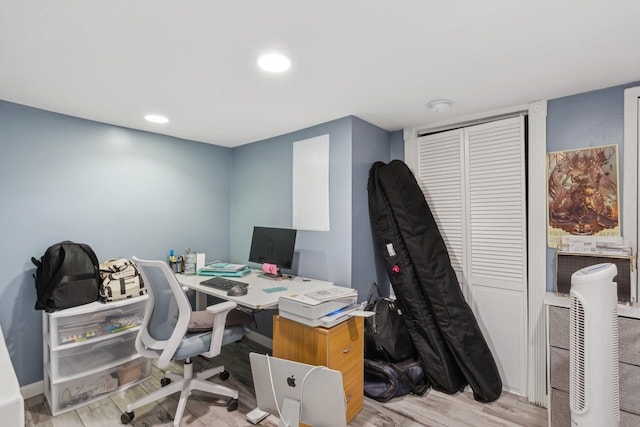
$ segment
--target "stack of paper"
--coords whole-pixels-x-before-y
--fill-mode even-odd
[[[328,301],[346,298],[350,297],[357,296],[357,291],[356,289],[337,286],[334,286],[329,288],[323,289],[305,294],[306,296],[318,301]]]
[[[198,270],[199,275],[227,276],[234,277],[240,277],[245,275],[249,273],[250,269],[247,265],[243,264],[236,264],[226,263],[218,261],[214,261],[205,265],[206,266]]]

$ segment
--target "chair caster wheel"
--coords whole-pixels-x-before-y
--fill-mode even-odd
[[[173,381],[169,378],[165,377],[161,379],[160,382],[161,387],[164,387],[170,384]]]
[[[228,402],[227,407],[227,411],[230,412],[237,410],[238,406],[238,399],[232,399]]]
[[[122,424],[128,424],[134,419],[134,415],[135,416],[133,411],[129,412],[125,412],[121,415],[121,419],[120,419]]]
[[[224,370],[219,374],[219,378],[224,381],[228,380],[230,376],[230,373],[228,371]]]

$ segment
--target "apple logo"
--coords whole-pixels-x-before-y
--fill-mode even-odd
[[[287,382],[288,386],[292,387],[296,387],[295,380],[294,376],[293,375],[287,378]]]

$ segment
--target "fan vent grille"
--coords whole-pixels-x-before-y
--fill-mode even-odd
[[[620,421],[620,415],[619,408],[620,404],[619,399],[619,368],[618,364],[619,354],[618,319],[617,305],[613,307],[612,320],[613,331],[611,347],[613,348],[613,364],[611,367],[611,373],[613,380],[615,393],[614,391],[613,402],[614,404],[612,409],[617,420]]]
[[[570,406],[572,411],[579,413],[584,411],[587,406],[585,384],[585,317],[584,308],[580,300],[572,294],[570,300],[571,307],[570,314],[570,329],[571,333],[570,346]]]

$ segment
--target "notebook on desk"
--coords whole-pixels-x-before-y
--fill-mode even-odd
[[[198,270],[198,275],[205,276],[231,277],[242,277],[248,275],[251,271],[250,267],[245,267],[244,269],[236,271],[216,271],[216,270],[201,268],[203,269]]]

